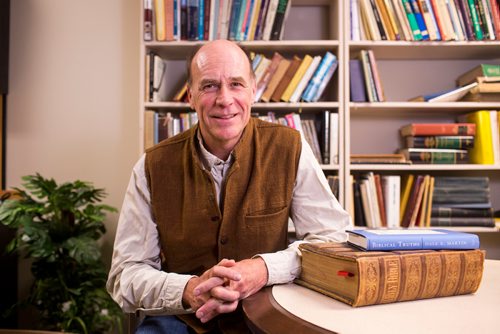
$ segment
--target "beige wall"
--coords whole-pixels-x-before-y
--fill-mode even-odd
[[[139,0],[12,0],[11,5],[9,88],[7,112],[6,187],[20,186],[22,176],[38,172],[59,182],[79,179],[89,181],[108,192],[105,203],[120,208],[131,169],[139,154],[138,98],[139,94]],[[117,215],[111,215],[106,223],[108,231],[103,241],[105,260],[109,262],[114,234],[116,229]]]

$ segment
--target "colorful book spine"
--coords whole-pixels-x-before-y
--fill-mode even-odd
[[[367,97],[366,97],[364,77],[362,67],[361,60],[357,59],[349,59],[350,87],[350,98],[352,102],[367,102]]]
[[[327,73],[329,69],[337,60],[336,56],[332,52],[327,51],[321,61],[311,80],[309,82],[302,96],[302,100],[306,102],[312,102],[318,89]]]
[[[322,96],[328,84],[336,71],[336,70],[338,66],[338,62],[334,62],[330,67],[327,72],[325,76],[321,82],[313,98],[313,102],[318,102],[318,101]]]
[[[480,244],[478,236],[474,234],[451,231],[442,229],[414,230],[393,230],[381,231],[363,230],[347,230],[349,237],[348,242],[361,248],[371,251],[413,250],[435,250],[452,249],[457,250],[478,249]]]
[[[482,164],[495,164],[492,135],[490,111],[486,110],[479,110],[465,115],[464,120],[471,123],[475,123],[476,127],[475,144],[473,148],[469,150],[471,163]]]
[[[313,60],[313,59],[310,55],[306,54],[303,58],[297,70],[294,74],[290,82],[283,93],[281,97],[281,101],[288,102],[289,102],[292,95],[297,87],[297,86],[307,70],[307,69],[311,64]]]
[[[153,39],[153,9],[152,0],[144,0],[144,4],[143,31],[143,37],[144,41],[152,41]]]
[[[416,21],[420,31],[422,38],[422,40],[429,40],[429,34],[421,11],[420,10],[417,0],[410,0],[410,2],[411,8],[415,16]]]
[[[286,15],[286,12],[289,0],[279,0],[278,6],[277,8],[275,17],[271,31],[270,40],[279,40],[282,32]]]
[[[474,147],[474,136],[407,136],[406,139],[406,148],[428,148],[451,149],[469,149]]]
[[[476,133],[476,124],[472,122],[465,123],[414,123],[404,126],[400,130],[401,136],[410,136],[408,135],[417,136],[440,135],[451,135],[474,136]]]
[[[478,40],[483,40],[484,36],[482,28],[480,22],[479,14],[476,7],[475,2],[474,0],[468,0],[468,4],[471,14],[472,24],[473,22],[474,33],[477,41]]]
[[[423,38],[422,33],[418,24],[410,2],[410,0],[402,0],[402,1],[408,21],[415,41],[422,40]]]
[[[400,150],[400,153],[404,154],[406,158],[415,164],[465,164],[469,162],[469,155],[467,150],[441,149],[427,149],[409,148]]]

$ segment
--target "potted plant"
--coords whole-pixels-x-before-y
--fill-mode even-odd
[[[0,223],[19,231],[7,247],[8,252],[16,251],[32,260],[31,271],[34,278],[28,298],[14,306],[33,305],[38,310],[40,317],[40,327],[44,329],[81,333],[104,333],[115,327],[121,331],[122,312],[106,291],[105,287],[107,272],[101,260],[101,252],[97,241],[105,232],[104,220],[106,212],[115,212],[115,208],[99,203],[105,195],[104,189],[96,189],[89,182],[79,181],[58,184],[52,179],[47,179],[38,174],[23,177],[25,190],[18,188],[13,189],[20,195],[15,199],[7,199],[0,204]]]

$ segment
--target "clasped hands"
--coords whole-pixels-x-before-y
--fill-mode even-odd
[[[183,294],[183,304],[196,311],[196,316],[204,323],[223,313],[233,312],[237,307],[239,301],[255,293],[267,284],[268,271],[264,261],[260,256],[252,259],[248,259],[237,262],[233,260],[223,259],[216,265],[202,274],[200,277],[195,276],[189,280]]]

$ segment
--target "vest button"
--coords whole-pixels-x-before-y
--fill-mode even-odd
[[[228,240],[228,238],[224,236],[222,238],[221,236],[220,243],[223,245],[227,244]]]
[[[211,219],[211,221],[215,222],[219,221],[220,217],[219,219],[219,216],[212,216]]]

